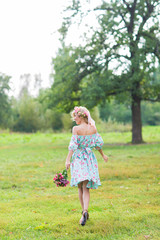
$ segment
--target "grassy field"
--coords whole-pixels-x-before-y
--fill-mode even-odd
[[[135,145],[128,144],[131,140],[131,132],[117,132],[101,133],[105,143],[103,148],[104,152],[109,156],[109,163],[104,163],[98,152],[95,152],[98,160],[99,170],[102,186],[95,190],[91,190],[91,199],[89,208],[90,218],[84,228],[78,224],[81,214],[81,210],[77,192],[77,188],[73,188],[69,186],[65,188],[57,188],[53,181],[56,171],[62,171],[65,167],[65,159],[71,134],[44,134],[40,133],[32,134],[18,134],[0,133],[0,239],[6,240],[11,239],[21,240],[30,239],[44,240],[63,239],[69,240],[73,239],[98,240],[102,239],[113,240],[139,240],[152,239],[156,240],[160,239],[160,180],[159,176],[160,170],[160,127],[144,127],[143,132],[144,140],[147,144]]]

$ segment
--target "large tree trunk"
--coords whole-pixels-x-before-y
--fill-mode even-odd
[[[141,101],[138,96],[133,96],[132,99],[132,143],[134,144],[138,144],[143,142],[142,135],[142,130],[141,113]]]

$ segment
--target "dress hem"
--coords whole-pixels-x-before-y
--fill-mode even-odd
[[[100,185],[101,187],[101,183],[99,183],[101,182],[97,183],[91,179],[85,179],[82,181],[80,181],[77,183],[72,184],[71,182],[70,186],[73,187],[77,187],[79,183],[83,182],[84,181],[88,180],[88,183],[86,187],[90,189],[97,189]]]

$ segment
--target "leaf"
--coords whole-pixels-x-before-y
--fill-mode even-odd
[[[33,210],[33,211],[31,212],[36,213],[38,212]]]

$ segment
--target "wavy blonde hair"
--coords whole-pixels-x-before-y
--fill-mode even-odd
[[[88,115],[85,114],[88,113],[88,109],[86,107],[80,106],[78,108],[77,105],[71,113],[71,117],[73,121],[75,121],[74,118],[78,112],[79,114],[80,112],[80,118],[81,116],[88,125]],[[77,112],[75,109],[77,108]]]

